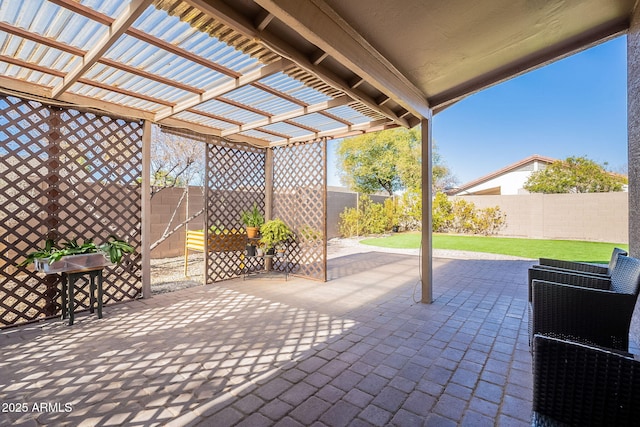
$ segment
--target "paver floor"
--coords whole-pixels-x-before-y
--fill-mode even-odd
[[[368,251],[331,259],[327,283],[298,279],[236,280],[177,291],[123,304],[106,306],[101,321],[88,313],[79,313],[72,328],[58,319],[0,331],[0,425],[91,425],[314,426],[365,426],[529,425],[531,406],[531,357],[528,349],[526,309],[526,271],[532,261],[434,259],[434,303],[419,304],[418,256]]]

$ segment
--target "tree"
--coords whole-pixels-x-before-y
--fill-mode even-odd
[[[204,208],[190,215],[178,223],[174,223],[175,219],[183,204],[188,201],[190,185],[197,185],[203,189],[204,171],[204,144],[181,135],[163,132],[158,127],[154,127],[152,135],[151,178],[151,198],[168,188],[182,187],[183,191],[177,204],[161,236],[154,242],[150,246],[151,251],[189,222],[203,213]]]
[[[534,172],[530,175],[524,186],[526,190],[536,193],[586,193],[599,192],[622,191],[623,185],[627,183],[627,177],[606,171],[604,167],[593,161],[584,157],[569,157],[565,160],[558,160],[549,165],[545,169]]]
[[[409,129],[397,128],[344,139],[337,147],[338,163],[342,183],[354,191],[369,194],[379,191],[385,191],[390,195],[397,191],[404,189],[417,190],[421,188],[422,178],[421,141],[419,128]],[[442,161],[434,145],[432,158],[433,168],[433,179],[435,186],[444,185],[454,179]]]

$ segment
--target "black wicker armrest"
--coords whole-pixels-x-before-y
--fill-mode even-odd
[[[540,280],[549,282],[562,283],[588,288],[603,289],[609,289],[611,286],[611,279],[608,277],[604,277],[557,270],[547,270],[539,268],[530,268],[528,271],[529,295],[529,302],[532,302],[532,290],[531,288],[533,280]]]
[[[540,335],[535,335],[534,340],[535,354],[534,352],[533,416],[532,425],[557,425],[561,423],[578,426],[594,425],[613,426],[638,426],[640,419],[640,363],[627,354],[623,354],[600,347],[581,344]]]
[[[573,270],[574,269],[566,269],[545,265],[533,265],[531,268],[546,270],[551,271],[556,271],[565,273],[569,273],[586,275],[604,278],[611,278],[610,274],[607,272],[606,274],[593,272]]]
[[[586,288],[564,284],[534,280],[532,284],[533,293],[531,334],[540,333],[627,351],[629,344],[629,328],[637,296],[635,295],[618,293],[607,290]]]
[[[609,274],[609,270],[608,267],[602,266],[595,264],[579,262],[568,261],[553,259],[543,258],[539,258],[539,265],[562,269],[565,270],[573,270],[577,271],[601,274]]]

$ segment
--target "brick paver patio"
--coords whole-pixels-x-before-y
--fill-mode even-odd
[[[532,262],[519,260],[472,260],[434,259],[434,304],[415,303],[419,296],[417,256],[370,252],[343,256],[330,261],[330,281],[323,283],[304,280],[236,280],[159,295],[149,299],[105,307],[103,320],[80,312],[72,328],[58,320],[0,331],[0,425],[84,425],[323,426],[372,426],[529,425],[531,406],[531,363],[526,330],[526,271]]]

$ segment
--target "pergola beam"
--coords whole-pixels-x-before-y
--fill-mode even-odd
[[[285,59],[281,59],[254,71],[238,77],[227,83],[218,86],[201,94],[189,98],[179,103],[174,107],[164,109],[158,112],[155,119],[159,121],[183,111],[187,110],[210,100],[215,99],[238,88],[251,84],[269,76],[285,70],[288,66],[292,65],[291,62]]]
[[[227,136],[268,125],[289,120],[309,114],[314,113],[321,112],[324,110],[344,105],[347,105],[353,101],[348,96],[341,96],[341,97],[304,107],[297,110],[272,116],[270,117],[222,131],[222,136]]]
[[[432,113],[425,95],[418,89],[389,61],[374,48],[355,30],[350,26],[328,5],[322,0],[317,0],[301,2],[297,0],[254,0],[258,4],[283,23],[297,32],[309,41],[337,60],[344,66],[364,78],[370,84],[418,117],[430,118]]]
[[[13,91],[25,93],[32,95],[36,97],[45,98],[51,98],[51,89],[52,88],[27,82],[14,78],[0,75],[0,92],[4,88]]]
[[[81,63],[65,76],[62,83],[55,87],[52,93],[53,98],[58,98],[61,94],[65,92],[85,74],[104,54],[135,21],[147,8],[154,0],[132,0],[128,6],[118,18],[110,25],[107,32],[82,58]]]
[[[300,137],[288,138],[277,141],[271,143],[271,146],[280,146],[300,142],[311,141],[326,137],[332,139],[350,136],[358,135],[369,132],[382,130],[395,127],[398,126],[387,119],[381,119],[375,121],[348,126],[301,136]]]
[[[310,58],[295,49],[287,42],[268,31],[268,27],[263,31],[258,31],[254,23],[242,16],[221,0],[185,0],[185,2],[214,18],[223,24],[245,35],[259,40],[266,46],[279,55],[289,59],[301,68],[322,80],[329,85],[341,91],[375,111],[387,117],[399,125],[406,127],[410,127],[409,123],[387,107],[381,106],[371,97],[358,89],[350,87],[349,83],[329,70],[313,63],[319,58]],[[426,100],[422,100],[426,105]]]

